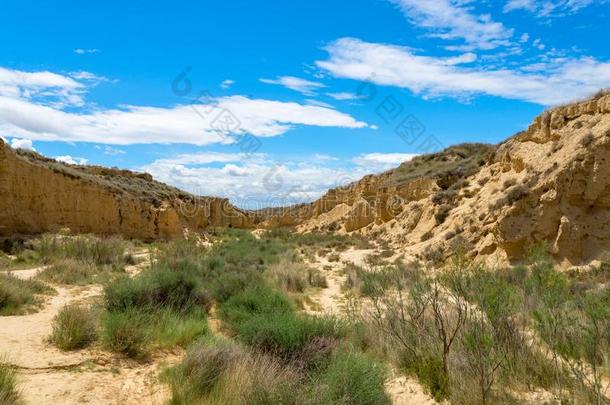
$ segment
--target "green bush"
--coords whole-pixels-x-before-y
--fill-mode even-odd
[[[126,264],[127,257],[125,253],[128,246],[127,242],[118,237],[100,238],[93,236],[88,236],[68,237],[49,235],[43,235],[37,245],[37,250],[43,262],[47,263],[51,263],[61,259],[73,259],[78,261],[94,263],[96,265],[107,265],[119,268]]]
[[[332,359],[329,365],[319,378],[317,385],[324,388],[322,403],[335,404],[371,404],[390,404],[391,402],[384,389],[384,383],[386,372],[384,368],[363,355],[350,351],[345,353],[339,352]]]
[[[199,396],[209,393],[219,381],[224,374],[242,354],[240,349],[233,345],[218,341],[214,343],[208,342],[208,345],[200,344],[189,350],[181,366],[181,372],[183,376],[188,382],[195,393]]]
[[[212,296],[216,301],[221,303],[226,301],[233,296],[247,288],[249,286],[256,284],[260,282],[260,278],[258,279],[250,273],[242,273],[233,271],[229,271],[220,274],[212,280],[210,281],[209,286],[210,292]]]
[[[145,357],[148,352],[150,341],[147,327],[150,317],[132,308],[119,312],[109,312],[105,314],[104,321],[103,341],[106,347],[113,351],[121,353],[133,358],[140,358]]]
[[[90,309],[79,305],[64,306],[54,318],[52,322],[52,332],[50,339],[54,345],[63,350],[72,350],[82,348],[87,346],[95,340],[97,332],[97,323],[94,315]]]
[[[228,323],[231,327],[237,327],[242,323],[246,321],[253,316],[273,314],[291,313],[294,309],[293,305],[285,295],[261,284],[261,285],[251,287],[235,295],[220,306],[220,314]]]
[[[0,316],[7,315],[17,315],[32,309],[42,303],[38,296],[39,294],[50,294],[55,291],[39,281],[30,279],[24,280],[15,277],[11,275],[0,274]]]
[[[334,319],[328,318],[305,316],[301,316],[291,313],[271,313],[254,315],[240,323],[237,329],[238,338],[248,344],[255,347],[264,352],[271,353],[287,360],[293,360],[298,357],[306,346],[314,340],[320,338],[337,338],[343,336],[344,332],[340,323]]]
[[[444,369],[442,359],[437,356],[427,355],[423,357],[418,357],[408,356],[404,352],[401,358],[401,365],[407,373],[416,375],[419,381],[437,401],[441,401],[449,397],[450,391],[450,384],[449,377]]]
[[[107,269],[99,269],[94,263],[79,261],[72,259],[60,259],[59,261],[42,271],[36,276],[39,278],[49,282],[61,284],[75,284],[80,285],[90,283],[102,272]]]
[[[155,348],[163,348],[186,347],[192,342],[198,338],[207,334],[208,330],[207,318],[204,310],[193,310],[187,313],[177,313],[169,309],[162,309],[155,312],[148,314],[148,321],[146,327],[151,344]]]
[[[0,362],[0,405],[13,405],[20,404],[21,402],[19,391],[17,390],[16,385],[15,371],[8,365],[4,363]]]
[[[209,307],[210,301],[205,290],[201,287],[200,283],[194,275],[182,272],[164,271],[151,271],[140,275],[133,279],[125,277],[117,280],[107,286],[104,293],[106,309],[110,311],[120,311],[132,308],[146,309],[153,310],[157,308],[170,308],[179,312],[186,312],[197,306]]]
[[[182,363],[168,372],[165,376],[172,388],[171,404],[203,403],[210,404],[294,404],[305,401],[300,395],[299,386],[300,376],[272,357],[250,352],[243,348],[227,341],[216,338],[207,338],[200,341],[190,349]]]

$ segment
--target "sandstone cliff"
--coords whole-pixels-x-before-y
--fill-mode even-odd
[[[121,234],[127,237],[148,240],[181,236],[186,229],[197,231],[209,226],[223,226],[248,227],[252,225],[247,214],[233,207],[226,199],[202,197],[196,197],[154,181],[150,175],[99,167],[67,165],[30,152],[14,151],[0,140],[0,236],[12,236],[16,234],[35,234],[67,227],[76,233]]]
[[[326,230],[363,233],[387,241],[398,251],[432,261],[441,260],[459,245],[473,257],[485,257],[504,263],[523,258],[528,248],[545,241],[557,260],[570,264],[586,263],[610,255],[610,95],[605,94],[586,101],[552,109],[539,116],[527,130],[494,147],[486,145],[458,145],[436,154],[419,157],[395,169],[376,176],[368,176],[349,186],[332,190],[315,203],[287,210],[266,220],[268,226],[294,224],[302,231]]]

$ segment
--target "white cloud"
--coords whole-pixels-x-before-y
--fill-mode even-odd
[[[492,21],[488,14],[477,15],[473,13],[471,7],[466,6],[471,2],[460,0],[389,0],[400,8],[408,19],[415,25],[431,30],[434,36],[444,39],[462,39],[472,49],[478,48],[483,49],[493,49],[499,46],[505,46],[509,44],[514,30],[506,28],[502,23]]]
[[[207,100],[207,104],[183,105],[170,108],[131,106],[124,106],[120,109],[100,110],[89,113],[66,112],[59,109],[34,103],[28,100],[0,96],[0,132],[30,139],[53,141],[77,141],[119,145],[157,143],[183,143],[201,145],[236,142],[234,137],[249,134],[259,137],[270,137],[283,134],[298,125],[329,127],[362,128],[368,125],[358,120],[349,115],[330,108],[260,99],[252,99],[242,96],[234,96]]]
[[[112,156],[116,156],[126,154],[126,151],[116,148],[111,147],[109,146],[105,146],[104,149],[104,154],[107,155]]]
[[[13,98],[26,99],[30,100],[34,99],[46,104],[59,106],[68,105],[81,106],[83,103],[82,95],[85,90],[85,85],[75,80],[71,77],[58,74],[46,71],[36,72],[27,72],[16,70],[8,69],[0,67],[0,96]]]
[[[314,159],[320,161],[338,161],[339,159],[339,158],[332,156],[324,154],[319,154],[317,153],[313,155],[313,157]]]
[[[524,43],[528,41],[530,37],[528,33],[523,33],[525,34],[522,34],[520,38],[520,42]]]
[[[68,75],[72,78],[79,81],[84,82],[89,86],[94,86],[99,84],[103,82],[108,82],[115,83],[119,80],[111,80],[103,76],[99,76],[93,73],[85,71],[75,71],[77,72],[72,72]]]
[[[285,206],[298,203],[312,201],[320,197],[330,188],[342,186],[359,179],[368,174],[385,170],[412,158],[414,154],[389,153],[391,154],[373,153],[359,156],[343,161],[338,158],[322,154],[317,154],[297,160],[278,162],[265,155],[259,154],[255,156],[212,152],[181,155],[157,160],[141,168],[159,180],[199,195],[212,195],[230,198],[233,203],[241,207],[250,208],[261,208],[271,206]]]
[[[78,48],[74,50],[75,53],[80,55],[87,54],[93,54],[98,53],[101,51],[98,49],[93,48],[89,49]]]
[[[466,64],[474,62],[477,60],[477,55],[473,53],[464,53],[466,54],[459,55],[457,56],[444,59],[445,64],[450,65]]]
[[[546,46],[542,43],[540,39],[535,39],[533,42],[533,46],[540,50],[544,50]]]
[[[362,170],[356,172],[352,169],[339,170],[333,167],[328,167],[318,164],[312,164],[310,160],[306,165],[291,163],[278,163],[271,161],[253,161],[247,160],[237,163],[228,163],[220,167],[192,167],[182,164],[170,163],[168,158],[162,162],[157,161],[141,168],[150,173],[158,180],[169,183],[198,195],[212,195],[230,198],[233,203],[239,206],[249,208],[261,208],[269,206],[284,206],[304,202],[312,201],[324,194],[329,188],[337,186],[339,181],[345,176],[361,176],[366,173]]]
[[[239,153],[230,153],[208,152],[199,152],[201,153],[182,154],[169,158],[157,159],[154,164],[163,165],[203,165],[213,163],[238,162],[246,159],[246,155]]]
[[[328,108],[334,108],[331,104],[317,100],[313,99],[309,99],[305,100],[305,102],[307,105],[318,106]]]
[[[361,155],[353,159],[354,163],[367,168],[370,169],[376,168],[377,169],[385,170],[396,167],[402,163],[410,160],[419,155],[418,154],[404,153],[370,153]]]
[[[588,96],[600,89],[610,86],[610,63],[598,61],[592,58],[569,59],[565,58],[558,59],[553,63],[548,64],[545,71],[530,72],[525,65],[520,70],[471,68],[449,65],[446,59],[433,57],[416,55],[407,48],[384,44],[369,43],[353,38],[344,38],[331,43],[326,49],[330,55],[328,60],[315,62],[318,66],[337,77],[363,81],[370,81],[379,85],[392,86],[410,89],[414,93],[432,97],[439,96],[449,96],[462,97],[483,94],[527,101],[544,105],[550,105],[567,102]]]
[[[275,79],[269,79],[261,78],[260,81],[264,83],[269,84],[280,85],[292,90],[299,92],[305,95],[313,95],[315,92],[315,90],[325,87],[325,85],[319,82],[315,82],[300,78],[291,76],[283,76]]]
[[[28,139],[24,139],[14,138],[11,141],[11,147],[14,149],[18,149],[31,151],[35,151],[35,149],[33,146],[32,140]]]
[[[327,97],[328,96],[336,100],[344,101],[345,100],[356,100],[361,99],[364,97],[363,96],[352,93],[346,92],[339,92],[337,93],[327,93]]]
[[[584,8],[596,2],[595,0],[547,0],[543,1],[529,0],[508,0],[504,7],[504,12],[506,13],[518,10],[524,10],[535,14],[537,17],[542,18],[558,17],[575,13]],[[602,0],[598,0],[597,3],[604,3],[607,1]]]
[[[232,86],[236,82],[233,80],[228,79],[221,82],[220,87],[224,89],[227,89]]]
[[[63,156],[59,156],[53,158],[56,160],[67,164],[78,165],[86,165],[88,161],[87,159],[79,157],[73,157],[69,155],[65,155]]]

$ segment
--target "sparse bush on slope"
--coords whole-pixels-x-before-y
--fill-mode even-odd
[[[5,315],[18,315],[33,309],[37,307],[42,302],[40,295],[53,293],[53,289],[36,280],[25,280],[19,279],[11,275],[0,274],[0,316]]]

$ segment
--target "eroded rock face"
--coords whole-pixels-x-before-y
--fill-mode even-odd
[[[392,180],[396,174],[391,171],[377,176],[369,176],[343,190],[331,190],[312,206],[330,206],[329,210],[315,209],[298,219],[299,229],[305,231],[328,228],[371,235],[389,241],[397,249],[413,256],[422,256],[422,252],[432,249],[443,251],[447,256],[458,245],[464,246],[472,257],[489,258],[500,264],[521,259],[534,244],[546,242],[557,260],[572,264],[581,264],[610,255],[610,94],[594,99],[550,110],[539,116],[527,130],[497,146],[492,156],[456,183],[450,175],[441,178],[424,175],[395,184]],[[319,213],[328,211],[342,203],[345,214],[330,219]],[[421,161],[433,168],[438,161]],[[446,216],[438,213],[443,210],[450,210]],[[452,159],[450,154],[440,160]]]
[[[156,202],[150,202],[146,195],[126,191],[114,186],[108,176],[97,175],[94,167],[85,174],[75,168],[54,162],[32,159],[18,154],[0,140],[0,235],[33,234],[56,230],[66,227],[77,233],[121,234],[127,237],[148,240],[181,236],[185,229],[198,230],[211,225],[218,226],[248,227],[253,225],[247,215],[229,204],[226,199],[210,198],[184,199],[184,193]],[[115,179],[136,181],[128,177],[136,175],[128,172],[114,171]],[[137,174],[138,181],[153,181],[149,176]],[[103,170],[112,172],[111,168]]]

